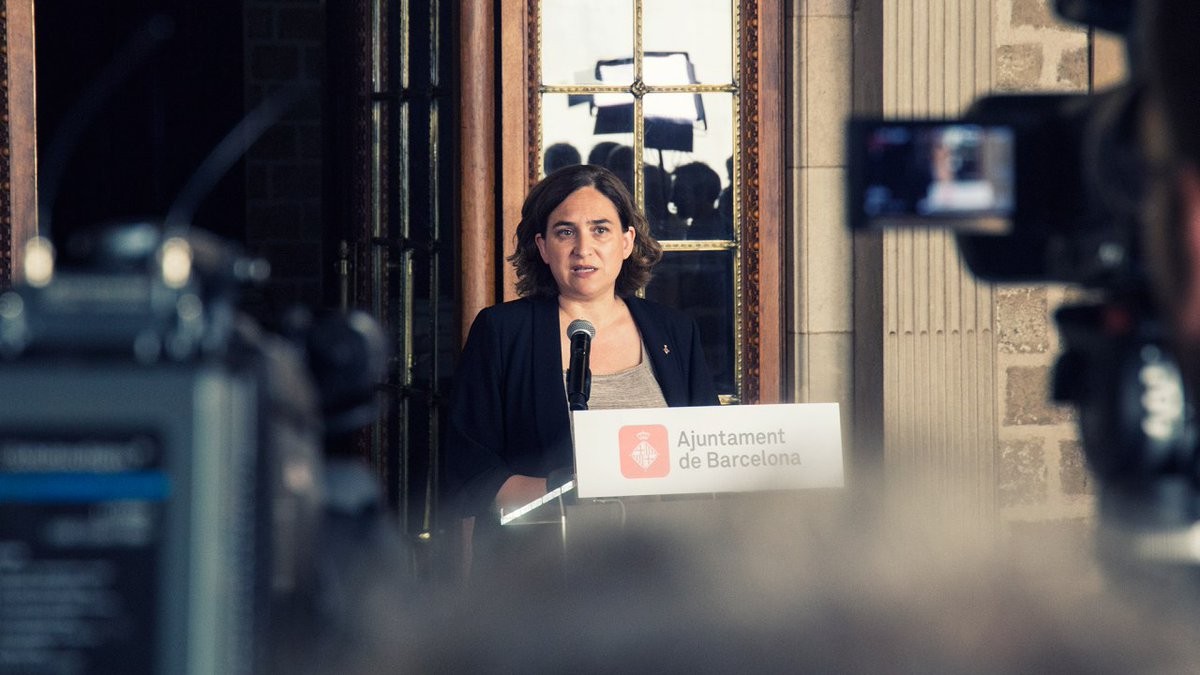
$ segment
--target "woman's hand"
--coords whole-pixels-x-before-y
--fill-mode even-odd
[[[506,480],[497,493],[496,498],[496,505],[504,512],[512,511],[532,501],[541,497],[547,493],[547,483],[545,478],[522,475],[513,475]]]

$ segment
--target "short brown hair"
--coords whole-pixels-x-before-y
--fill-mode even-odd
[[[631,296],[650,281],[652,268],[662,257],[662,248],[650,233],[648,222],[622,181],[609,170],[595,165],[573,165],[554,171],[533,187],[523,204],[521,218],[516,231],[516,251],[506,259],[514,265],[517,276],[517,293],[523,297],[532,295],[555,296],[559,293],[557,284],[548,266],[541,258],[536,242],[537,234],[545,235],[550,214],[575,191],[590,186],[610,200],[617,211],[623,232],[633,228],[635,235],[632,254],[623,263],[616,281],[616,294],[623,297]]]

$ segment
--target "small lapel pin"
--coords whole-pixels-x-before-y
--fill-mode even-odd
[[[669,355],[670,351],[667,345],[665,343],[663,346],[663,353]]]

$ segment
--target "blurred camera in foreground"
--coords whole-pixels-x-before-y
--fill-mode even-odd
[[[1070,283],[1081,287],[1080,300],[1057,309],[1055,317],[1064,346],[1054,373],[1053,398],[1075,406],[1088,467],[1098,479],[1102,534],[1135,558],[1196,564],[1200,559],[1196,526],[1200,521],[1200,460],[1189,392],[1154,284],[1157,262],[1144,249],[1149,183],[1156,171],[1147,155],[1143,126],[1147,87],[1139,30],[1152,3],[1060,0],[1054,4],[1062,19],[1123,35],[1131,78],[1110,90],[1094,94],[993,95],[978,99],[959,119],[909,119],[855,118],[848,125],[847,221],[859,232],[915,227],[944,229],[955,237],[963,261],[975,276],[994,283]]]
[[[328,433],[344,434],[374,418],[373,382],[328,376],[329,364],[360,364],[355,376],[373,377],[381,371],[382,347],[374,321],[355,315],[292,324],[290,339],[268,332],[238,309],[240,291],[267,278],[267,265],[198,230],[166,231],[150,222],[104,228],[65,245],[59,257],[45,240],[35,240],[25,249],[25,283],[0,296],[0,507],[0,672],[259,672],[271,662],[269,637],[281,622],[298,620],[279,610],[316,586],[315,548],[327,499],[323,452]]]

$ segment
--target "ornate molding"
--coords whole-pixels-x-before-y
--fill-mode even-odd
[[[530,188],[536,183],[539,173],[539,153],[541,145],[540,114],[540,75],[538,68],[540,63],[541,35],[539,4],[541,0],[529,0],[527,9],[528,31],[526,62],[527,76],[527,140],[527,183]]]
[[[8,288],[12,282],[13,211],[12,206],[11,134],[9,74],[8,17],[6,6],[0,5],[0,99],[3,103],[3,109],[0,113],[0,189],[0,247],[0,288]]]
[[[741,0],[740,61],[741,92],[739,111],[742,136],[740,151],[742,202],[741,216],[743,321],[742,326],[742,393],[744,403],[756,403],[760,398],[761,366],[760,302],[760,267],[761,239],[759,235],[760,212],[759,119],[759,17],[757,0]]]

